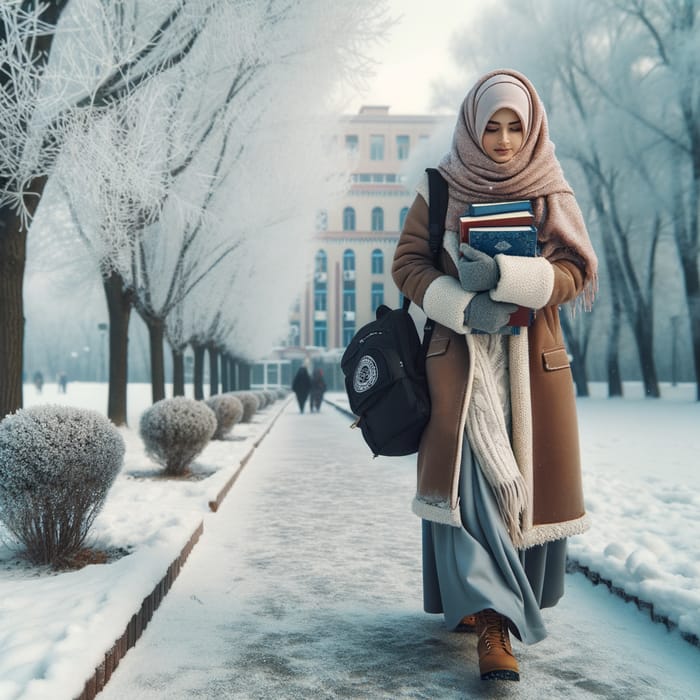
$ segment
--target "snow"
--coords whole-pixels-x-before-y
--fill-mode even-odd
[[[165,480],[146,456],[135,428],[122,429],[127,447],[125,464],[94,527],[94,546],[109,549],[127,547],[130,554],[107,564],[59,574],[19,565],[7,548],[0,548],[0,700],[72,699],[197,527],[203,521],[205,532],[183,572],[134,650],[130,651],[104,691],[105,697],[190,697],[183,689],[194,678],[202,679],[222,656],[232,688],[243,688],[244,679],[234,680],[253,656],[261,665],[247,679],[249,694],[230,695],[210,684],[213,696],[262,697],[276,663],[309,668],[314,655],[336,666],[327,672],[349,675],[344,691],[353,692],[352,664],[386,689],[374,697],[413,696],[395,684],[408,681],[397,665],[410,664],[409,675],[429,659],[405,646],[415,644],[429,656],[431,645],[448,644],[447,657],[461,655],[465,643],[448,641],[435,619],[420,612],[419,521],[410,512],[413,458],[371,460],[357,433],[346,430],[342,417],[323,410],[318,418],[326,421],[322,441],[298,439],[299,422],[316,416],[298,416],[292,405],[261,445],[217,513],[210,513],[209,505],[282,408],[281,401],[257,413],[253,423],[236,426],[228,440],[212,442],[195,462],[199,480]],[[584,643],[606,645],[607,652],[586,650],[585,667],[592,668],[597,662],[628,678],[608,679],[619,690],[636,676],[652,684],[673,660],[683,668],[678,687],[690,688],[700,680],[699,650],[682,640],[677,632],[700,636],[700,404],[694,401],[695,385],[663,386],[663,399],[642,399],[637,385],[626,387],[626,399],[604,399],[604,387],[593,386],[593,397],[578,400],[586,501],[593,527],[588,533],[570,540],[570,556],[616,586],[653,605],[656,614],[667,616],[679,629],[670,632],[579,575],[566,577],[570,591],[546,619],[553,638],[580,636],[568,651],[569,662]],[[30,385],[25,388],[25,405],[54,401],[105,410],[106,386],[96,384],[70,384],[66,395],[58,394],[55,385],[46,385],[41,395]],[[362,475],[371,476],[371,487],[394,489],[388,513],[377,513],[373,494],[364,510],[359,510]],[[640,635],[629,670],[609,657],[624,630]],[[129,385],[129,425],[138,426],[138,416],[150,404],[150,386]],[[602,632],[576,631],[581,619],[591,614],[586,600],[607,610]],[[546,663],[557,650],[547,646],[519,647],[518,653],[529,666]],[[291,670],[277,669],[298,687],[329,696],[323,679],[301,681]],[[276,512],[258,511],[252,496],[275,484]],[[165,696],[147,673],[174,676]],[[682,697],[673,693],[636,693],[635,697]],[[393,682],[380,677],[379,667],[398,676]],[[391,518],[402,517],[401,534],[391,527]],[[373,542],[372,531],[381,527],[382,542]],[[202,624],[202,638],[188,634]],[[344,395],[328,396],[341,405]],[[348,449],[346,434],[357,448]]]

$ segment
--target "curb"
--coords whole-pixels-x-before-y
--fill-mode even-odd
[[[189,555],[203,532],[203,521],[199,525],[181,551],[168,568],[166,573],[150,594],[143,600],[138,612],[133,615],[121,637],[117,639],[111,648],[105,653],[104,660],[95,670],[94,674],[86,681],[83,691],[75,700],[92,700],[104,687],[128,650],[133,647],[139,638],[180,572]]]
[[[253,455],[258,446],[267,435],[284,410],[292,399],[291,395],[282,405],[266,429],[257,439],[253,444],[251,448],[244,456],[239,463],[239,467],[223,486],[217,495],[216,498],[208,503],[209,507],[212,512],[216,512],[226,496],[238,478],[247,463]]]
[[[673,621],[666,615],[655,612],[653,604],[628,593],[621,587],[614,585],[612,581],[602,576],[597,572],[573,559],[567,558],[566,573],[581,573],[595,586],[602,584],[608,589],[610,593],[620,598],[626,602],[631,602],[635,604],[639,611],[648,613],[652,622],[664,625],[668,631],[677,630],[679,625]],[[682,638],[691,645],[700,648],[700,639],[698,635],[678,630]]]
[[[169,566],[164,576],[149,595],[144,598],[138,612],[133,615],[128,623],[124,632],[104,655],[104,660],[95,670],[92,676],[87,679],[83,691],[73,700],[93,700],[105,686],[122,659],[138,640],[179,574],[188,557],[204,531],[204,523],[202,520],[179,554]],[[240,461],[239,467],[218,493],[216,499],[208,504],[211,511],[216,512],[244,468],[291,400],[291,395],[282,405],[265,430],[255,441],[250,449]]]

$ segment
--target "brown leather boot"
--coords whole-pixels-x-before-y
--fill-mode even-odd
[[[477,629],[479,637],[477,647],[479,658],[479,667],[482,680],[502,680],[519,681],[519,668],[511,647],[507,619],[492,609],[487,609],[477,613]]]

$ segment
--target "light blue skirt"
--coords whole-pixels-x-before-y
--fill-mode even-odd
[[[467,439],[463,443],[462,463],[459,488],[462,529],[423,520],[423,587],[425,612],[444,613],[446,624],[453,630],[464,617],[487,608],[495,610],[511,620],[513,633],[525,644],[532,644],[542,640],[547,634],[539,609],[554,606],[563,594],[566,559],[566,538],[524,550],[515,550],[500,517],[493,492],[473,456]]]

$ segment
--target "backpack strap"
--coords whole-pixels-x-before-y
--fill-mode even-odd
[[[439,260],[445,229],[445,222],[448,204],[448,188],[447,183],[439,171],[434,168],[426,168],[429,184],[429,245],[435,267],[439,267]],[[403,309],[407,311],[411,302],[406,296],[403,301]],[[432,331],[432,325],[429,319],[424,329]]]
[[[434,168],[426,168],[429,180],[429,244],[433,259],[434,266],[439,269],[439,261],[445,230],[445,222],[448,204],[448,187],[447,183],[439,171]],[[423,330],[422,347],[423,369],[434,326],[434,320],[427,318]]]
[[[435,266],[438,267],[439,257],[445,230],[445,222],[448,204],[448,188],[447,183],[439,171],[434,168],[427,168],[426,171],[428,175],[429,183],[429,231],[430,235],[429,244]]]

